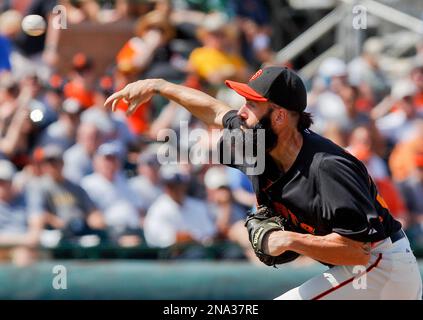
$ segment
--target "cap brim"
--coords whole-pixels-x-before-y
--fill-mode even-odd
[[[246,98],[246,99],[255,101],[264,102],[268,101],[268,99],[262,96],[245,83],[236,82],[234,81],[226,80],[225,83],[227,86],[236,92],[240,95]]]

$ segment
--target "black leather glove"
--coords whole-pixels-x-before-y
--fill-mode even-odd
[[[256,212],[248,216],[245,225],[247,227],[249,235],[249,239],[257,257],[265,264],[271,266],[282,264],[295,260],[299,255],[298,253],[291,251],[286,251],[278,256],[272,256],[264,253],[263,248],[265,236],[270,232],[275,231],[281,231],[288,230],[286,220],[274,214],[274,212],[269,208],[265,206],[259,206]]]

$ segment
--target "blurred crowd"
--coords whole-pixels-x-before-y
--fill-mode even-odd
[[[68,244],[90,247],[105,243],[120,247],[144,246],[162,248],[189,243],[199,244],[177,252],[176,258],[205,258],[204,247],[224,240],[238,244],[242,252],[222,251],[221,258],[247,258],[254,261],[244,223],[248,210],[254,208],[256,201],[249,179],[237,170],[215,164],[181,163],[162,165],[156,156],[163,151],[163,144],[157,141],[163,129],[172,128],[180,138],[173,147],[181,153],[200,143],[209,154],[216,145],[216,136],[180,106],[156,97],[127,118],[125,103],[121,101],[115,114],[103,107],[106,97],[133,81],[148,78],[162,78],[204,91],[236,108],[244,103],[243,99],[224,86],[226,78],[245,82],[261,65],[277,64],[271,44],[272,34],[268,9],[262,0],[167,0],[63,1],[2,1],[0,20],[0,245],[0,260],[11,260],[22,266],[40,257],[38,247],[51,248]],[[423,43],[416,45],[416,55],[409,59],[401,77],[393,77],[383,66],[383,43],[377,38],[368,38],[363,46],[362,55],[347,64],[339,58],[329,58],[323,61],[312,79],[306,79],[309,88],[308,109],[314,116],[313,130],[333,140],[365,163],[380,192],[380,199],[402,223],[414,243],[423,245]],[[120,49],[109,67],[98,76],[95,71],[96,57],[80,52],[74,55],[68,72],[58,72],[60,30],[52,28],[52,10],[57,3],[66,8],[68,28],[86,20],[98,25],[126,20],[133,24],[133,35]],[[49,23],[46,35],[31,38],[20,31],[20,20],[27,14],[41,14]],[[210,138],[191,142],[182,138],[181,125],[184,121],[192,130],[200,128],[210,133]]]

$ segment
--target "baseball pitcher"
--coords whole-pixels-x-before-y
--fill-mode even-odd
[[[160,79],[141,80],[128,85],[108,98],[106,105],[115,108],[117,102],[122,99],[128,103],[128,114],[132,114],[136,108],[158,94],[181,105],[202,121],[222,127],[242,138],[245,145],[259,143],[259,132],[264,132],[265,155],[257,157],[258,161],[264,161],[264,171],[259,174],[252,173],[251,162],[227,161],[223,163],[238,168],[248,175],[255,189],[258,205],[257,211],[249,216],[246,222],[252,246],[260,260],[269,265],[275,265],[291,261],[300,255],[307,256],[329,266],[327,271],[276,298],[277,299],[422,299],[422,282],[417,263],[400,223],[394,219],[363,164],[339,146],[309,130],[312,120],[309,114],[305,112],[307,97],[303,82],[295,72],[283,67],[267,67],[258,71],[246,84],[226,80],[226,85],[247,99],[246,104],[236,111],[205,93]],[[224,134],[218,145],[222,161],[225,150],[232,149],[233,139],[226,139]],[[254,135],[243,134],[250,130]]]

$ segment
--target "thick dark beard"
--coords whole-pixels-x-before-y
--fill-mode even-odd
[[[274,131],[271,126],[271,115],[274,109],[270,109],[254,127],[249,127],[249,129],[253,130],[252,141],[250,142],[254,144],[255,150],[258,150],[257,146],[258,142],[258,129],[264,129],[265,131],[265,150],[268,154],[271,150],[273,150],[277,144],[278,140],[278,136],[277,135]],[[244,127],[247,127],[245,123],[244,122]]]

